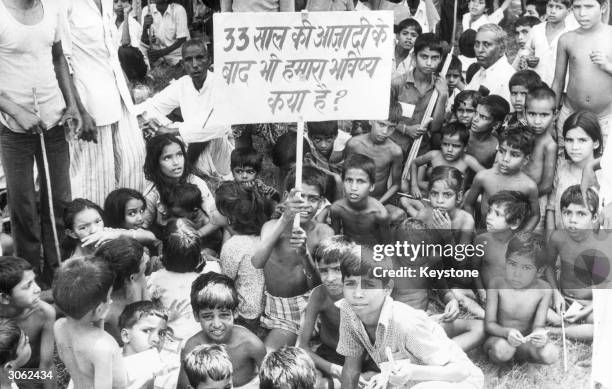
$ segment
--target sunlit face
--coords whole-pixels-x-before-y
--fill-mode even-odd
[[[320,262],[322,263],[318,263],[318,267],[321,278],[322,283],[328,291],[332,296],[338,296],[342,295],[343,291],[342,275],[340,269],[340,263],[338,262],[329,264]]]
[[[476,18],[481,16],[487,11],[486,4],[484,0],[470,0],[468,4],[469,13],[470,13],[473,18]]]
[[[393,122],[387,121],[371,121],[371,128],[370,137],[374,143],[379,144],[384,143],[387,139],[389,137],[395,132],[395,126]]]
[[[592,230],[597,219],[597,215],[593,212],[592,212],[583,205],[575,204],[572,203],[561,209],[561,214],[564,228],[565,228],[568,234],[573,235],[579,234],[585,231]]]
[[[436,50],[432,50],[427,47],[417,53],[416,56],[415,67],[423,73],[427,75],[434,73],[438,67],[441,61],[441,53]]]
[[[154,314],[150,314],[143,317],[129,329],[123,328],[121,334],[125,349],[128,355],[130,355],[154,349],[160,352],[164,344],[167,328],[167,324],[166,319]]]
[[[448,184],[445,180],[438,180],[433,183],[429,192],[429,197],[431,205],[434,209],[438,209],[444,211],[451,211],[455,209],[458,200],[457,193],[454,189],[450,188]]]
[[[460,70],[456,69],[452,69],[454,70],[448,70],[446,77],[449,88],[456,88],[461,80],[461,74]]]
[[[22,275],[22,279],[18,284],[14,286],[11,292],[11,303],[16,307],[25,309],[35,307],[40,300],[41,289],[37,284],[35,280],[35,274],[33,270],[25,270]]]
[[[586,160],[592,159],[594,157],[594,153],[599,147],[599,142],[593,140],[581,127],[576,127],[568,130],[564,138],[564,148],[570,158],[574,163],[578,164]]]
[[[555,102],[551,99],[530,99],[529,104],[526,105],[525,114],[527,124],[531,131],[536,135],[540,135],[546,132],[553,124],[556,117],[555,112]]]
[[[492,116],[489,112],[488,108],[482,105],[478,105],[475,113],[472,119],[471,124],[471,131],[475,133],[482,133],[490,131],[493,129],[494,121]]]
[[[234,313],[229,309],[220,309],[217,308],[213,309],[202,309],[197,313],[196,318],[209,339],[217,343],[227,343],[232,334],[234,323]]]
[[[506,279],[511,286],[516,289],[523,289],[528,287],[535,281],[539,274],[537,267],[536,267],[534,259],[526,255],[513,254],[506,259]]]
[[[546,7],[546,21],[553,23],[558,23],[564,21],[568,14],[569,10],[563,3],[552,0],[549,0]]]
[[[528,89],[524,86],[520,85],[515,85],[510,88],[510,101],[516,112],[523,112],[525,107],[526,98],[528,93]]]
[[[476,110],[471,99],[468,99],[463,102],[460,102],[456,110],[456,115],[458,122],[466,127],[470,128],[472,124],[472,120],[476,112]]]
[[[589,29],[597,24],[601,23],[602,11],[607,9],[606,7],[602,7],[596,0],[575,0],[572,5],[572,9],[575,17],[579,24],[581,28],[585,29]]]
[[[124,229],[141,229],[144,222],[144,217],[145,205],[143,201],[139,199],[133,198],[128,200],[125,206],[124,217]]]
[[[506,231],[510,229],[510,225],[508,224],[507,219],[505,207],[501,204],[490,204],[486,217],[486,227],[487,231]]]
[[[310,221],[316,213],[320,205],[323,200],[323,195],[320,191],[318,186],[302,183],[301,197],[305,200],[308,210],[305,212],[300,213],[300,222],[303,223]]]
[[[452,135],[443,135],[441,143],[441,149],[442,155],[445,160],[449,162],[453,162],[458,160],[464,154],[466,145],[459,139],[459,134],[454,134]]]
[[[197,385],[196,389],[229,389],[233,388],[232,378],[228,378],[223,380],[215,381],[209,378],[205,382],[201,382]]]
[[[368,197],[370,193],[374,188],[374,183],[372,183],[367,173],[363,169],[351,168],[346,171],[343,181],[344,191],[347,201],[351,203],[357,203],[362,201]]]
[[[515,28],[515,35],[517,43],[521,49],[525,48],[527,43],[529,40],[531,31],[531,27],[526,25],[522,25]]]
[[[499,43],[494,32],[485,30],[477,32],[474,47],[477,61],[483,68],[487,69],[499,60],[504,54],[504,49],[500,41]]]
[[[406,27],[396,35],[397,43],[402,49],[409,51],[413,49],[416,40],[418,36],[418,34],[414,27]]]
[[[182,57],[185,71],[192,79],[194,84],[200,89],[206,79],[208,68],[210,64],[207,52],[200,45],[189,45],[182,50]]]
[[[74,216],[73,228],[67,232],[75,239],[81,240],[88,236],[101,231],[104,229],[104,222],[102,216],[96,209],[90,208],[86,208],[79,212]]]
[[[500,173],[510,175],[515,173],[521,169],[527,161],[527,156],[519,149],[508,146],[506,140],[498,147],[497,158],[497,166]]]
[[[183,152],[180,146],[174,142],[170,144],[166,145],[163,149],[159,159],[159,165],[161,173],[165,176],[169,178],[178,179],[183,175],[185,162],[185,157]]]
[[[353,310],[359,318],[365,318],[370,316],[379,311],[384,302],[386,297],[390,294],[390,289],[383,287],[382,280],[371,277],[366,278],[359,276],[349,276],[344,278],[343,283],[343,294],[345,299],[351,306]]]
[[[257,176],[257,172],[255,168],[248,166],[237,166],[232,169],[232,173],[235,181],[248,186],[253,183]]]
[[[311,137],[312,142],[317,151],[325,157],[328,158],[330,157],[333,150],[333,146],[337,136],[327,136],[320,134],[318,134]]]

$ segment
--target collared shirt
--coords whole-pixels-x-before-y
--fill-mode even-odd
[[[311,12],[322,11],[354,11],[354,5],[353,0],[308,0],[307,2],[306,9]]]
[[[65,13],[66,17],[65,29],[62,38],[62,45],[67,58],[74,72],[73,78],[82,102],[86,110],[93,118],[98,126],[109,125],[119,121],[121,114],[122,102],[130,109],[134,108],[125,78],[118,59],[118,47],[113,39],[113,6],[112,0],[101,0],[102,13],[98,8],[93,0],[64,0],[66,5]]]
[[[554,78],[557,54],[557,47],[560,36],[566,32],[579,28],[579,26],[573,15],[566,17],[564,29],[561,31],[549,42],[546,36],[546,22],[533,26],[531,33],[531,38],[527,45],[532,49],[535,56],[539,58],[538,65],[533,70],[540,75],[542,79],[547,85],[551,85]]]
[[[478,369],[456,343],[449,339],[440,325],[428,317],[424,311],[415,309],[403,303],[394,300],[390,297],[386,297],[381,310],[376,330],[374,343],[372,343],[362,322],[353,310],[352,306],[344,298],[336,303],[340,310],[340,326],[337,353],[349,357],[357,357],[366,351],[377,364],[387,361],[386,348],[390,348],[394,356],[398,354],[397,359],[409,359],[414,363],[422,365],[442,366],[451,363],[460,363],[465,365],[466,369],[473,370],[477,376]]]
[[[131,15],[127,18],[129,35],[130,40],[129,45],[136,48],[140,48],[140,45],[142,33],[142,27],[138,21]],[[122,44],[123,30],[126,19],[117,28],[116,23],[117,19],[117,15],[115,12],[112,19],[112,25],[116,27],[112,32],[115,43],[119,48]]]
[[[221,11],[224,12],[292,12],[295,10],[294,0],[221,0]]]
[[[478,91],[481,85],[485,87],[493,94],[501,96],[510,104],[509,80],[515,72],[515,70],[509,62],[507,57],[504,55],[487,69],[482,68],[478,70],[466,88],[466,90],[473,90]]]
[[[186,75],[173,82],[159,93],[140,104],[136,106],[135,112],[138,114],[146,112],[147,118],[157,118],[164,124],[178,129],[181,136],[186,143],[204,142],[209,140],[226,136],[232,131],[230,126],[221,124],[217,121],[214,109],[214,97],[213,88],[215,75],[209,70],[205,81],[200,91],[196,89],[190,76]],[[176,108],[180,108],[184,122],[172,123],[165,117]]]
[[[141,25],[144,25],[144,18],[150,13],[153,17],[153,23],[150,28],[149,37],[151,43],[151,47],[156,50],[166,48],[176,43],[178,39],[183,38],[189,39],[190,37],[188,26],[187,16],[185,8],[179,4],[174,3],[170,3],[163,15],[157,9],[155,4],[151,4],[143,8],[141,16]],[[163,57],[172,65],[178,63],[181,59],[181,49],[180,47]]]
[[[490,23],[497,24],[504,18],[504,13],[502,9],[498,9],[489,15],[485,14],[481,15],[477,20],[471,22],[471,15],[469,12],[463,15],[462,20],[462,25],[463,31],[470,29],[477,31],[482,26]]]
[[[413,70],[415,65],[415,60],[414,49],[412,49],[406,58],[396,65],[395,55],[392,56],[392,79],[403,75]]]
[[[35,113],[33,91],[35,87],[40,111],[40,117],[48,129],[57,125],[65,108],[65,103],[59,87],[54,68],[52,54],[52,46],[61,39],[60,11],[54,0],[42,0],[42,5],[44,12],[42,19],[35,25],[25,25],[17,21],[9,12],[4,3],[0,1],[0,64],[0,89],[5,96],[13,102]],[[12,117],[0,111],[0,123],[13,131],[21,133],[25,132]]]
[[[415,19],[421,27],[423,33],[431,32],[440,19],[439,15],[432,1],[430,0],[421,0],[413,16],[410,10],[406,0],[396,3],[384,0],[381,0],[379,8],[381,10],[390,10],[394,11],[394,22],[396,25],[405,19],[410,18]]]

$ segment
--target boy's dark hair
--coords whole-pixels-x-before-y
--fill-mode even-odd
[[[258,173],[261,171],[263,156],[254,149],[250,147],[241,147],[243,148],[234,149],[231,154],[230,166],[232,170],[237,167],[252,167]]]
[[[530,102],[533,100],[552,100],[552,108],[553,114],[556,110],[555,103],[556,98],[556,94],[551,88],[544,84],[542,86],[533,89],[529,89],[529,92],[526,98],[525,107],[528,107]]]
[[[338,128],[338,121],[322,121],[320,122],[307,122],[307,131],[309,138],[313,138],[318,136],[331,137],[337,137],[339,129]]]
[[[146,200],[142,194],[134,189],[126,188],[120,188],[112,191],[106,198],[104,204],[104,208],[105,226],[112,228],[123,228],[125,217],[125,208],[129,200],[135,199],[139,200],[143,203],[143,207],[146,207]]]
[[[169,220],[165,231],[165,235],[162,240],[163,244],[162,251],[163,255],[162,262],[166,270],[180,273],[195,272],[202,263],[201,248],[199,240],[199,236],[193,224],[190,220],[183,218]]]
[[[363,170],[367,175],[372,185],[376,182],[376,166],[374,161],[370,157],[360,154],[352,154],[345,160],[342,173],[342,179],[344,179],[346,174],[349,169],[356,169]]]
[[[510,106],[508,102],[502,97],[498,95],[490,95],[483,98],[479,101],[479,105],[482,105],[486,107],[494,122],[503,122],[505,118],[510,111]]]
[[[534,5],[539,16],[541,17],[546,14],[547,1],[543,2],[538,0],[527,0],[525,4],[525,6]]]
[[[545,240],[543,235],[535,232],[518,232],[511,238],[508,244],[506,252],[506,259],[507,259],[514,255],[527,256],[533,259],[536,268],[540,269],[547,264],[544,247],[545,247]]]
[[[461,103],[466,103],[467,100],[471,101],[474,109],[476,108],[479,103],[481,96],[477,91],[471,90],[464,90],[459,92],[455,98],[452,109],[455,114]]]
[[[371,132],[371,125],[369,121],[370,120],[353,120],[351,126],[351,136],[356,136],[354,134],[357,130],[360,126],[363,131],[362,133],[367,133]]]
[[[19,326],[15,319],[9,318],[0,318],[0,364],[3,365],[10,361],[17,359],[17,351],[22,334],[22,330]]]
[[[529,92],[544,85],[541,78],[535,71],[527,69],[528,70],[520,70],[513,74],[509,81],[509,87],[510,91],[514,86],[521,86],[525,87]]]
[[[530,155],[533,151],[534,145],[534,137],[527,127],[521,124],[517,124],[516,126],[510,127],[505,129],[500,133],[499,138],[499,143],[500,147],[506,141],[507,146],[516,149],[520,150],[526,156]]]
[[[422,221],[418,219],[409,217],[393,227],[392,234],[393,240],[397,241],[406,242],[415,245],[422,244],[433,245],[441,247],[444,243],[436,229],[431,229]],[[434,261],[442,259],[442,252],[434,250],[426,250],[427,256],[430,261]]]
[[[137,82],[142,83],[146,83],[147,67],[143,53],[137,48],[130,46],[121,46],[118,50],[118,57],[121,67],[129,81],[133,83]]]
[[[190,384],[193,388],[197,388],[200,383],[204,383],[209,380],[216,381],[226,380],[232,377],[233,371],[232,363],[224,345],[210,344],[204,344],[196,347],[190,352],[186,356],[182,362],[183,368]]]
[[[191,304],[194,315],[197,315],[202,309],[227,309],[233,311],[237,309],[239,303],[239,299],[234,282],[231,278],[225,275],[214,272],[208,272],[197,277],[192,283],[190,296],[191,300]]]
[[[302,183],[313,186],[318,187],[322,196],[326,193],[328,180],[326,175],[314,167],[310,166],[303,166],[302,171]],[[285,190],[288,192],[295,187],[295,181],[296,173],[295,168],[292,168],[286,178],[285,183]]]
[[[412,28],[416,31],[417,35],[421,35],[422,33],[422,27],[419,22],[415,19],[410,17],[405,19],[401,21],[398,25],[394,26],[394,33],[397,34],[401,33],[404,29],[411,28]]]
[[[33,268],[29,262],[21,258],[13,256],[0,256],[0,293],[4,293],[9,296],[12,294],[13,288],[21,282],[25,271],[33,270]]]
[[[458,71],[461,75],[462,69],[462,64],[458,57],[456,55],[452,55],[451,62],[450,62],[448,71]]]
[[[140,272],[140,266],[142,262],[144,251],[143,245],[134,239],[126,237],[119,237],[103,244],[96,251],[95,256],[101,258],[107,262],[115,274],[115,281],[113,285],[113,290],[119,290],[123,288],[124,283],[132,274],[136,274]]]
[[[591,188],[586,189],[586,199],[584,199],[580,186],[581,185],[572,185],[565,190],[561,196],[560,201],[560,209],[562,210],[565,208],[569,207],[570,204],[574,204],[582,206],[586,203],[589,211],[594,215],[598,214],[599,204],[599,195]]]
[[[573,2],[573,0],[547,0],[544,4],[544,15],[546,13],[546,7],[550,1],[555,1],[553,2],[559,3],[565,6],[565,7],[569,9],[571,6]],[[538,3],[536,0],[536,10],[537,8]],[[538,9],[538,13],[540,13],[540,15],[543,15],[543,14],[541,14],[539,10]],[[600,4],[604,4],[602,3],[600,2]],[[598,2],[600,1],[598,0],[597,0]]]
[[[314,389],[316,381],[316,371],[314,363],[309,355],[305,351],[298,347],[286,347],[287,346],[270,353],[264,358],[259,374],[260,385],[259,389]]]
[[[451,136],[458,135],[461,143],[465,146],[467,145],[469,138],[469,129],[464,126],[458,122],[452,122],[443,127],[441,132],[441,136]]]
[[[346,277],[357,276],[379,279],[382,281],[383,288],[387,286],[391,280],[391,277],[387,276],[388,272],[384,272],[384,270],[392,270],[393,266],[392,258],[385,255],[384,252],[378,252],[375,248],[383,247],[379,244],[374,248],[369,246],[361,245],[361,255],[357,256],[347,256],[341,264],[341,272],[343,281]],[[382,273],[384,277],[374,277],[374,268],[379,268],[383,269]]]
[[[520,16],[516,21],[514,25],[515,29],[522,26],[532,27],[542,22],[539,18],[532,16]]]
[[[272,162],[278,167],[282,169],[288,169],[296,160],[297,138],[296,132],[292,131],[288,131],[288,132],[280,136],[277,140],[275,145],[273,146],[271,154]],[[303,142],[303,155],[305,155],[311,150],[307,142]]]
[[[268,201],[254,188],[246,187],[235,181],[225,181],[220,184],[215,193],[215,199],[216,207],[220,214],[226,217],[234,230],[239,234],[244,235],[259,235],[262,227],[269,219],[273,212],[273,208],[272,203]]]
[[[347,255],[348,255],[358,247],[355,243],[350,241],[343,235],[336,235],[323,239],[316,248],[313,254],[313,258],[317,263],[330,264],[341,263]]]
[[[163,307],[156,303],[151,301],[144,300],[132,303],[125,306],[118,319],[118,326],[120,330],[125,328],[130,329],[144,317],[152,315],[157,316],[168,322],[168,317]]]
[[[203,200],[201,191],[196,185],[189,183],[182,183],[172,187],[165,195],[161,197],[161,202],[166,205],[167,209],[169,210],[174,207],[190,212],[196,209],[201,209]]]
[[[72,318],[78,320],[97,307],[98,305],[107,301],[108,294],[114,283],[114,273],[106,261],[97,257],[90,257],[88,258],[77,258],[71,259],[63,263],[57,270],[53,284],[53,292],[54,302],[63,313]]]
[[[423,50],[427,48],[433,51],[437,51],[440,53],[440,57],[444,55],[444,52],[441,40],[433,33],[425,33],[418,36],[415,42],[414,47],[414,54],[417,55]]]
[[[528,196],[521,192],[504,190],[497,193],[489,197],[488,201],[490,207],[495,204],[503,208],[504,210],[506,222],[510,225],[517,225],[519,230],[522,228],[524,223],[531,215],[531,210]]]
[[[477,32],[473,29],[466,29],[460,36],[458,43],[460,54],[468,58],[475,58],[476,54],[475,55],[474,45]]]

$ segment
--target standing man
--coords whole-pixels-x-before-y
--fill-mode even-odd
[[[0,145],[8,192],[8,202],[11,212],[10,216],[16,255],[29,261],[37,274],[40,274],[41,243],[45,260],[43,282],[50,284],[58,260],[52,230],[52,223],[56,224],[58,232],[63,232],[62,214],[65,207],[71,199],[69,175],[69,150],[64,133],[64,124],[70,125],[73,131],[80,131],[81,116],[78,111],[68,68],[61,46],[60,11],[54,0],[0,0],[0,84]],[[33,166],[35,160],[39,173],[41,198],[39,215],[34,183]],[[51,183],[47,183],[45,179],[42,148],[39,133],[43,133]],[[51,187],[55,219],[51,221],[47,189]]]
[[[181,59],[181,46],[190,37],[186,10],[182,5],[174,3],[170,4],[168,0],[156,0],[155,4],[150,4],[142,9],[142,27],[143,25],[142,40],[143,44],[148,47],[148,57],[151,64],[154,64],[158,59],[162,58],[169,66],[176,66]]]
[[[71,136],[70,173],[73,197],[81,197],[89,199],[102,205],[107,194],[118,187],[128,187],[142,192],[144,185],[144,175],[142,171],[145,151],[144,141],[135,116],[132,114],[133,104],[118,58],[118,48],[113,39],[113,0],[66,0],[66,17],[65,36],[61,39],[73,70],[73,79],[80,98],[78,102],[85,128],[93,130],[94,136],[77,139]]]

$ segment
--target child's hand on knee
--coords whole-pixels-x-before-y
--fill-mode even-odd
[[[515,329],[511,329],[508,334],[507,339],[507,340],[511,346],[516,347],[517,347],[526,342],[525,338],[519,331]]]

